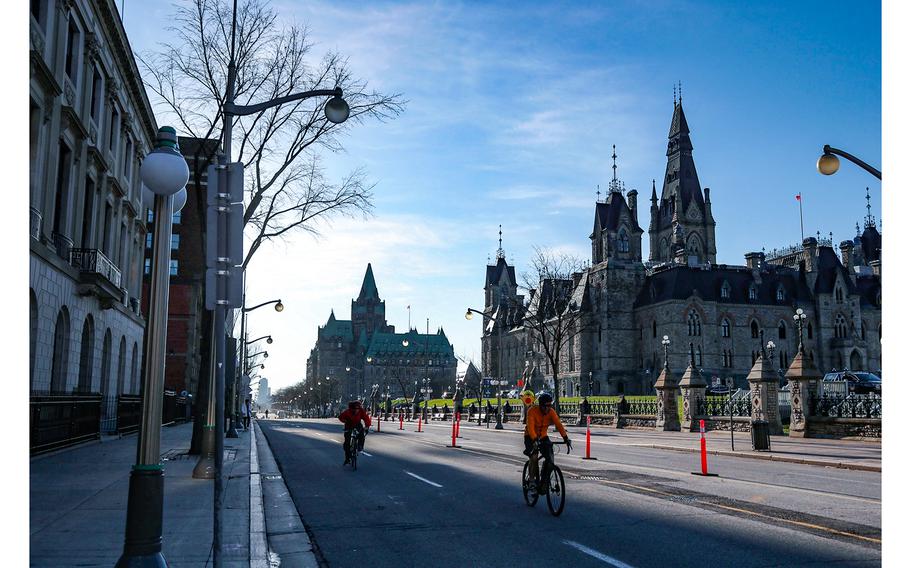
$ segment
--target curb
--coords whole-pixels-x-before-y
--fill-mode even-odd
[[[707,453],[713,455],[729,457],[736,457],[802,464],[853,470],[876,472],[882,473],[882,466],[873,466],[840,462],[836,462],[798,458],[783,457],[771,454],[762,454],[740,453],[718,450],[708,450]],[[691,453],[701,453],[698,449],[659,445],[640,445],[636,444],[635,446],[656,449],[676,451]]]
[[[259,426],[252,420],[250,431],[250,529],[250,568],[269,568],[269,558],[263,499],[255,429]]]

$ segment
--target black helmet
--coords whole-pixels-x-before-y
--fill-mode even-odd
[[[546,404],[553,404],[553,399],[552,395],[545,391],[538,393],[537,397],[537,401],[539,405]]]
[[[358,400],[353,400],[348,403],[348,408],[352,410],[354,410],[361,407],[361,402]]]

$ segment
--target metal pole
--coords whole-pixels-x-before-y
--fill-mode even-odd
[[[503,429],[502,418],[502,407],[501,394],[503,378],[502,363],[502,352],[503,348],[502,341],[502,326],[497,322],[496,322],[498,329],[498,387],[497,391],[498,395],[497,398],[498,402],[495,429]]]
[[[154,227],[152,273],[149,301],[149,319],[146,338],[146,366],[142,394],[142,411],[137,450],[137,461],[132,469],[129,482],[126,534],[123,552],[117,563],[117,567],[137,566],[166,567],[167,563],[162,553],[163,499],[164,486],[163,467],[160,460],[160,441],[166,345],[170,255],[172,196],[155,195],[154,204]]]

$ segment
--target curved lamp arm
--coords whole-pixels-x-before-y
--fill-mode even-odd
[[[882,179],[881,171],[873,167],[856,157],[840,149],[834,148],[829,145],[825,145],[823,148],[823,155],[820,159],[819,162],[827,156],[834,155],[842,156],[865,170],[880,180]],[[829,175],[837,171],[836,165],[834,170],[829,172],[820,171],[821,173]]]
[[[277,98],[269,101],[257,104],[245,106],[228,103],[224,103],[223,109],[225,115],[244,116],[256,113],[269,108],[293,101],[320,96],[333,96],[342,97],[343,93],[341,88],[337,87],[334,89],[325,89],[308,91]]]
[[[276,300],[268,301],[249,308],[243,308],[243,312],[246,313],[267,305],[276,304],[276,311],[282,311],[284,307],[280,298]]]

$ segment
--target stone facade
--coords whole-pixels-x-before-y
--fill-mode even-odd
[[[141,200],[139,172],[140,159],[152,148],[157,126],[113,0],[32,1],[30,19],[30,389],[32,394],[100,392],[110,399],[121,393],[139,394],[144,321],[140,313],[142,255],[146,231]]]
[[[405,333],[396,333],[394,326],[388,324],[385,315],[385,301],[380,300],[371,265],[368,265],[358,298],[351,303],[352,320],[338,320],[333,309],[325,325],[319,327],[317,341],[307,360],[306,382],[308,386],[324,388],[323,383],[329,384],[321,400],[338,397],[349,398],[362,396],[377,383],[381,394],[390,391],[392,396],[412,396],[417,389],[416,382],[428,378],[436,396],[454,387],[457,363],[452,346],[441,327],[434,333],[420,333],[414,328]]]
[[[595,202],[590,265],[564,282],[588,316],[586,328],[567,345],[561,356],[563,394],[650,394],[663,364],[662,337],[669,336],[671,368],[682,368],[690,358],[705,381],[733,378],[737,387],[748,388],[746,377],[761,351],[763,337],[776,343],[775,357],[769,363],[782,384],[784,372],[797,352],[799,337],[792,317],[797,306],[807,313],[805,337],[806,354],[819,369],[881,370],[881,235],[868,207],[863,229],[854,239],[841,242],[839,256],[830,240],[811,236],[798,245],[772,251],[746,253],[744,267],[716,263],[715,223],[709,189],[701,188],[695,168],[688,125],[681,102],[675,103],[668,144],[666,171],[660,198],[652,181],[649,235],[651,246],[648,262],[642,260],[637,190],[627,191],[615,175],[605,200]],[[547,363],[541,359],[524,319],[533,302],[518,294],[514,268],[498,253],[496,263],[486,267],[485,311],[489,316],[502,311],[503,372],[512,385],[530,367],[538,367],[545,378],[552,375]],[[498,331],[495,325],[483,325],[483,374],[497,375]]]

